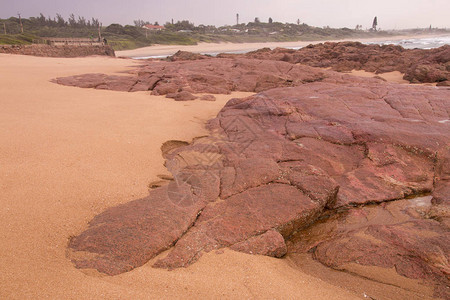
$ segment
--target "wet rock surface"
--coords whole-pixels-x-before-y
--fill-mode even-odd
[[[316,260],[334,269],[364,272],[354,266],[373,266],[391,270],[401,278],[423,281],[434,287],[438,296],[446,296],[448,281],[449,234],[450,129],[450,90],[443,88],[389,84],[377,79],[364,79],[282,62],[218,59],[216,64],[209,57],[198,61],[160,63],[142,68],[139,74],[161,78],[183,65],[177,72],[181,75],[159,85],[160,79],[151,79],[154,93],[170,91],[175,94],[181,86],[195,92],[232,91],[239,84],[246,87],[252,82],[251,91],[259,84],[265,91],[247,98],[230,100],[217,116],[208,123],[209,136],[196,139],[187,146],[180,141],[163,144],[166,166],[174,177],[163,186],[156,185],[148,197],[109,209],[92,220],[87,230],[69,241],[70,257],[78,268],[93,268],[110,275],[119,274],[140,266],[151,260],[154,267],[170,269],[192,265],[203,253],[226,247],[242,252],[280,257],[288,253],[311,252]],[[247,66],[259,71],[247,78],[260,78],[261,70],[283,69],[284,74],[299,72],[288,84],[299,86],[285,87],[285,81],[275,80],[275,87],[282,81],[281,88],[272,88],[274,81],[245,81]],[[432,200],[413,208],[405,198],[426,193],[431,195]],[[232,83],[230,75],[211,75],[232,68],[240,82]],[[69,80],[75,85],[89,87],[84,78],[71,77],[57,80]],[[114,83],[121,80],[100,75],[83,75]],[[193,69],[212,67],[211,74],[193,74]],[[313,231],[321,224],[333,225],[331,230]],[[125,90],[132,91],[136,85],[127,83]],[[157,255],[168,249],[168,253],[162,257]],[[132,83],[136,78],[125,76]]]
[[[407,290],[411,288],[409,280],[397,280],[392,283],[392,277],[372,267],[378,267],[412,280],[417,280],[414,285],[428,284],[435,287],[435,296],[448,298],[449,272],[448,257],[450,250],[450,235],[449,228],[433,218],[431,212],[431,195],[417,198],[384,203],[380,205],[370,205],[337,211],[329,211],[321,221],[306,229],[295,234],[288,243],[289,253],[301,253],[310,252],[316,260],[331,268],[348,272],[380,282],[387,284],[393,284]]]

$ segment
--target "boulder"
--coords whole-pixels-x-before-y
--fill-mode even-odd
[[[210,56],[195,53],[179,50],[173,55],[166,58],[167,61],[178,61],[195,60],[204,59],[209,57]]]

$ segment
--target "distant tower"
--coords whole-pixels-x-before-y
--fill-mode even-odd
[[[372,29],[375,31],[377,31],[377,27],[378,23],[376,15],[373,21]]]
[[[99,22],[98,25],[98,40],[100,43],[103,39],[102,38],[101,31],[102,23]]]
[[[23,26],[22,22],[21,15],[22,14],[18,13],[19,20],[21,33],[23,34],[24,33]]]
[[[239,13],[237,13],[236,16],[236,25],[239,25]]]

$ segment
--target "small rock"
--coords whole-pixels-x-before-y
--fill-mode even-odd
[[[207,101],[216,101],[216,97],[214,95],[206,94],[208,95],[204,95],[200,97],[200,100]]]
[[[166,98],[171,98],[175,100],[176,101],[189,101],[197,99],[198,97],[186,91],[183,91],[175,93],[170,93],[166,95]]]

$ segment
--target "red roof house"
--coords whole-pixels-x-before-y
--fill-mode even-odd
[[[154,30],[159,31],[165,29],[165,27],[163,26],[155,25],[147,24],[142,27],[145,29],[150,30]]]

